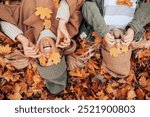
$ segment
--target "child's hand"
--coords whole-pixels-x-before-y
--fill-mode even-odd
[[[104,37],[104,39],[109,49],[111,47],[116,43],[115,40],[114,36],[109,33],[107,33]]]
[[[134,38],[134,30],[130,28],[129,28],[126,33],[123,37],[123,41],[125,45],[129,46],[133,40]]]
[[[58,27],[57,32],[56,46],[56,47],[65,48],[69,46],[71,42],[70,36],[67,30],[66,25],[67,22],[65,20],[61,19],[60,18]]]
[[[39,50],[37,47],[24,36],[21,34],[17,36],[16,39],[20,42],[22,43],[23,47],[24,53],[27,57],[36,58],[40,57],[42,55],[38,54]]]
[[[50,53],[54,51],[58,51],[58,49],[55,44],[55,41],[49,37],[44,37],[39,43],[40,52],[44,54],[45,56],[45,57],[49,58]]]

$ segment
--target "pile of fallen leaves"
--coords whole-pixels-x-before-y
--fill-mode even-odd
[[[92,56],[89,57],[86,62],[86,65],[81,68],[72,69],[68,71],[68,81],[66,89],[62,92],[56,95],[51,94],[47,89],[44,81],[40,76],[35,63],[33,59],[30,64],[27,68],[20,70],[15,69],[14,67],[4,61],[4,56],[10,53],[16,49],[22,50],[21,44],[12,42],[11,40],[5,37],[1,36],[0,39],[0,51],[1,49],[0,58],[0,99],[16,99],[20,100],[35,99],[42,100],[55,99],[74,100],[78,99],[79,100],[110,100],[114,99],[118,100],[125,99],[137,99],[135,100],[142,99],[150,99],[150,49],[139,49],[134,51],[131,59],[132,63],[132,68],[129,77],[122,79],[118,79],[114,78],[104,71],[101,65],[102,59],[100,50],[98,44],[101,44],[101,40],[96,34],[93,34],[95,41],[91,42],[86,39],[83,40],[79,39],[77,40],[78,46],[77,50],[74,54],[81,56],[85,54],[90,47],[94,47],[94,51],[92,52]],[[146,37],[150,40],[150,30],[147,30]]]

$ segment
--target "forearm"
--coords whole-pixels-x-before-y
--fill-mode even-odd
[[[137,10],[135,13],[133,20],[128,24],[127,29],[129,27],[133,29],[135,33],[135,34],[139,32],[144,26],[150,22],[150,3],[145,3],[141,4],[141,5]]]
[[[24,34],[23,33],[19,28],[12,24],[8,22],[4,21],[0,21],[1,29],[1,31],[9,37],[14,41],[16,41],[16,37],[20,34]]]
[[[82,13],[84,18],[87,22],[88,23],[92,26],[93,26],[94,30],[99,34],[99,36],[103,37],[105,35],[109,32],[109,29],[106,24],[103,17],[100,12],[97,6],[94,2],[85,2],[82,8]]]

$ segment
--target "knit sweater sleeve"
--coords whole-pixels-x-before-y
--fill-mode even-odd
[[[150,11],[149,13],[150,9],[150,3],[142,3],[135,13],[133,20],[128,24],[127,29],[129,27],[133,29],[135,32],[136,33],[138,33],[144,26],[150,22]]]
[[[70,17],[70,13],[68,4],[67,4],[66,0],[61,0],[60,5],[57,12],[56,19],[63,19],[67,21],[68,22]]]
[[[23,34],[23,33],[19,28],[12,24],[8,22],[4,21],[0,21],[1,29],[1,31],[9,37],[14,41],[17,41],[15,40],[16,38],[19,34]]]
[[[61,0],[60,5],[57,12],[56,19],[63,19],[68,22],[70,17],[70,13],[68,4],[67,4],[66,0]],[[37,44],[43,39],[45,38],[43,37],[51,37],[52,39],[56,39],[56,35],[50,30],[49,29],[45,29],[40,32],[40,36],[39,36]]]

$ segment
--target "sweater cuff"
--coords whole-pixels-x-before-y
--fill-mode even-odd
[[[137,21],[133,21],[131,22],[130,22],[126,28],[126,29],[130,28],[134,30],[135,34],[137,33],[143,28],[140,24],[140,23],[135,22]]]
[[[68,3],[67,4],[66,0],[61,0],[60,5],[57,12],[56,19],[62,19],[68,22],[70,17],[70,13]]]
[[[43,37],[49,37],[53,39],[56,39],[56,35],[50,30],[48,29],[44,29],[44,30],[40,32],[40,35],[38,39],[37,44],[38,45],[41,40],[45,38]]]
[[[0,21],[1,29],[1,31],[9,37],[14,41],[16,42],[16,38],[19,34],[23,34],[23,33],[19,28],[12,24],[8,22],[4,21]]]

